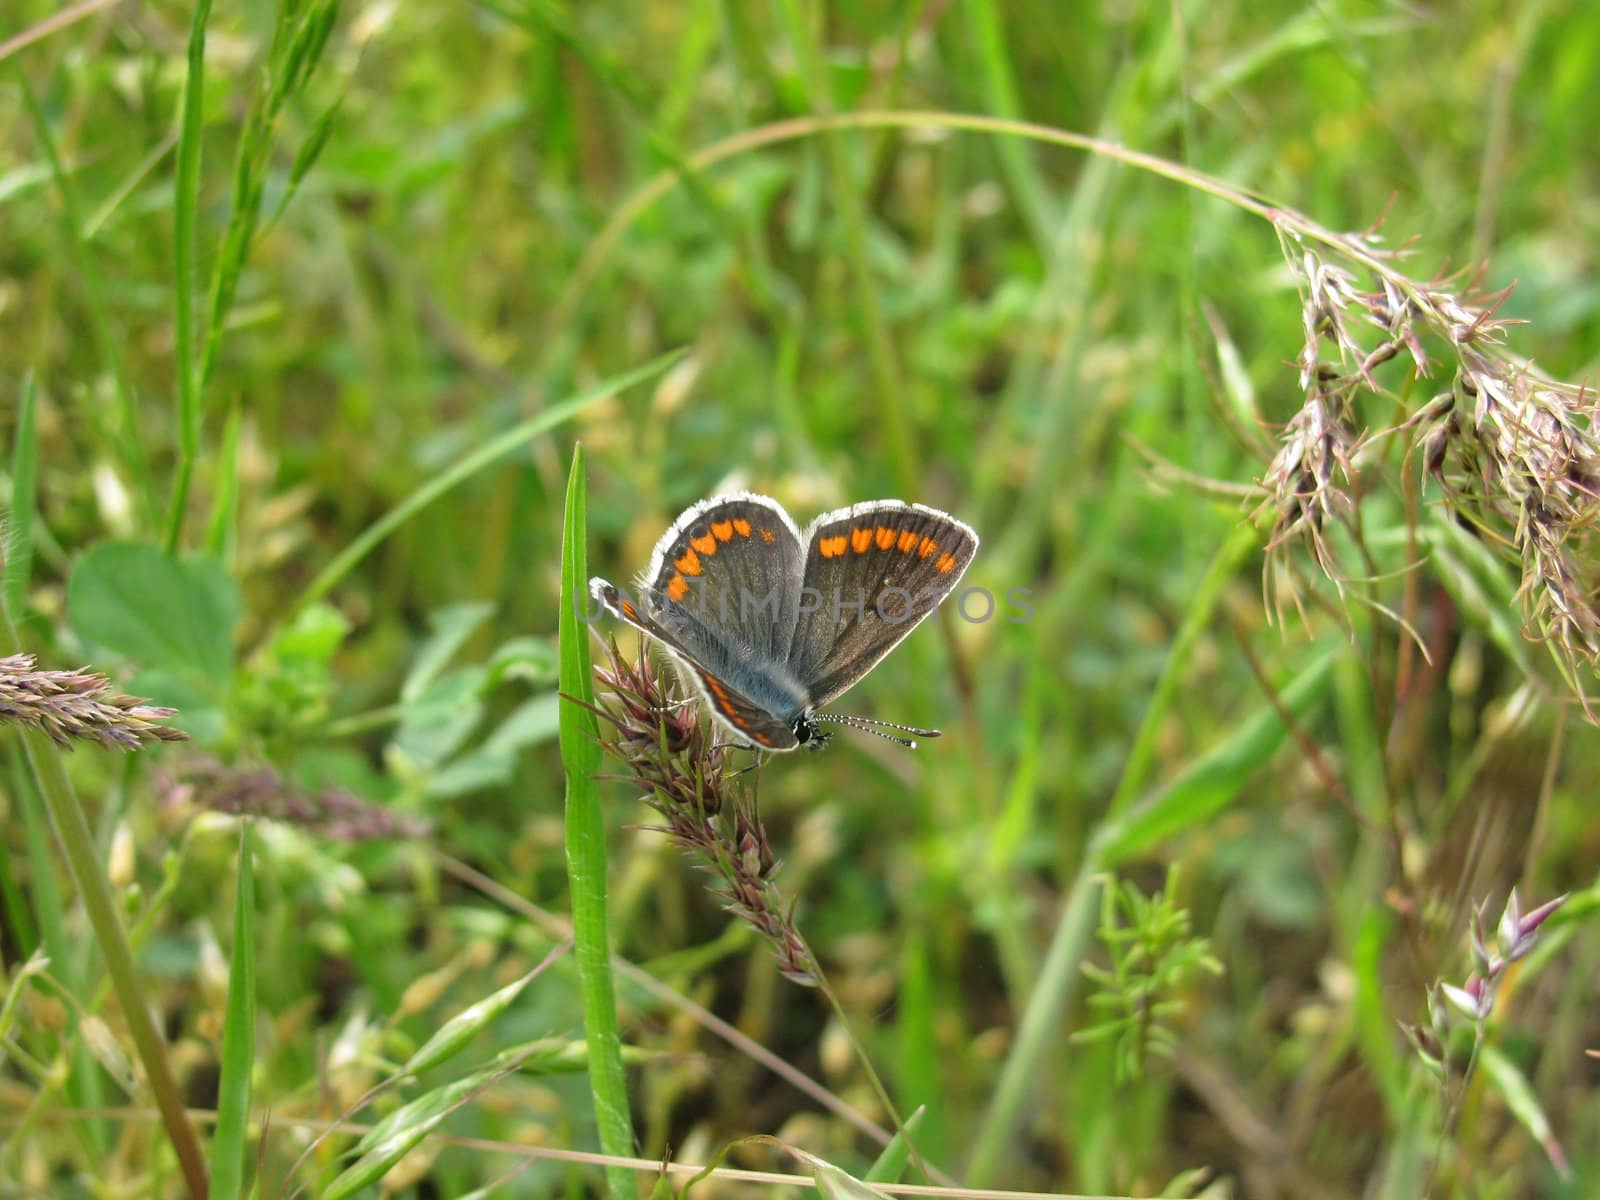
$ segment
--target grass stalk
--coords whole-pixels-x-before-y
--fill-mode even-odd
[[[24,376],[16,419],[11,468],[11,500],[5,522],[0,527],[0,590],[6,610],[22,618],[33,554],[33,522],[37,491],[37,441],[35,379],[31,371]]]
[[[223,1035],[217,1118],[212,1145],[212,1200],[238,1200],[247,1195],[245,1184],[253,1066],[255,1058],[255,909],[250,820],[245,818],[240,825],[234,929]]]
[[[174,308],[176,373],[178,378],[178,460],[168,512],[165,538],[168,551],[178,550],[189,488],[199,447],[202,418],[198,366],[195,360],[194,291],[196,232],[204,98],[204,52],[211,0],[197,0],[190,28],[179,140],[174,205]]]
[[[96,853],[94,838],[63,763],[61,751],[39,730],[22,726],[19,734],[36,789],[44,801],[58,842],[74,878],[130,1034],[178,1161],[191,1200],[206,1200],[208,1189],[206,1170],[195,1131],[190,1122],[168,1060],[165,1043],[154,1024],[108,880]],[[9,654],[21,651],[9,609],[3,616]]]
[[[560,688],[565,699],[560,711],[560,748],[566,776],[565,833],[575,956],[579,968],[590,1083],[601,1145],[607,1155],[624,1158],[634,1153],[634,1137],[622,1060],[607,920],[606,828],[596,776],[601,755],[587,627],[574,611],[587,586],[585,478],[582,447],[575,445],[564,510],[558,628]],[[629,1200],[636,1193],[630,1174],[619,1166],[606,1167],[611,1200]]]

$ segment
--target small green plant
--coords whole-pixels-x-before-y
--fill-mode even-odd
[[[1111,959],[1109,968],[1085,962],[1082,969],[1097,986],[1087,1003],[1102,1016],[1098,1022],[1072,1035],[1078,1043],[1114,1042],[1116,1079],[1121,1083],[1140,1078],[1151,1055],[1170,1055],[1176,1038],[1168,1023],[1183,1007],[1175,996],[1201,972],[1220,976],[1223,966],[1210,952],[1208,939],[1192,934],[1190,914],[1177,898],[1179,871],[1175,865],[1168,873],[1163,891],[1147,897],[1131,882],[1109,879],[1103,887],[1099,933]]]

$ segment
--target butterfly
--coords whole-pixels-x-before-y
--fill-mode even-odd
[[[924,737],[938,732],[821,711],[868,673],[957,587],[980,543],[970,526],[937,509],[895,500],[868,501],[821,514],[802,533],[782,506],[770,497],[742,492],[711,497],[685,510],[658,541],[635,598],[602,578],[590,579],[590,593],[610,614],[636,627],[665,648],[695,682],[714,716],[737,744],[769,752],[821,747],[829,738],[823,723],[865,729],[914,748],[916,742],[872,729],[881,725]]]

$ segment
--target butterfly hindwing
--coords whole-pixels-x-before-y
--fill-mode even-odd
[[[610,582],[597,578],[590,580],[590,593],[613,615],[639,629],[662,646],[696,683],[712,712],[741,741],[764,749],[787,750],[798,744],[789,722],[745,695],[740,687],[766,691],[758,676],[752,683],[742,662],[717,645],[714,638],[700,622],[667,626],[639,608]],[[728,665],[715,668],[706,661],[712,657]],[[726,678],[719,670],[737,678]]]

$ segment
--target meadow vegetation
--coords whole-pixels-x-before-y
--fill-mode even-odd
[[[1600,181],[1592,169],[1600,7],[1552,0],[1414,6],[1359,0],[1002,4],[994,0],[480,0],[476,3],[12,0],[0,16],[0,1197],[631,1196],[653,1186],[704,1195],[865,1194],[903,1184],[1114,1196],[1577,1198],[1600,1194],[1596,686]],[[954,512],[984,539],[966,580],[1001,604],[946,605],[838,706],[944,732],[913,751],[858,733],[751,767],[630,632],[573,611],[589,573],[630,580],[685,506],[731,488],[773,495],[797,517],[890,495]]]

